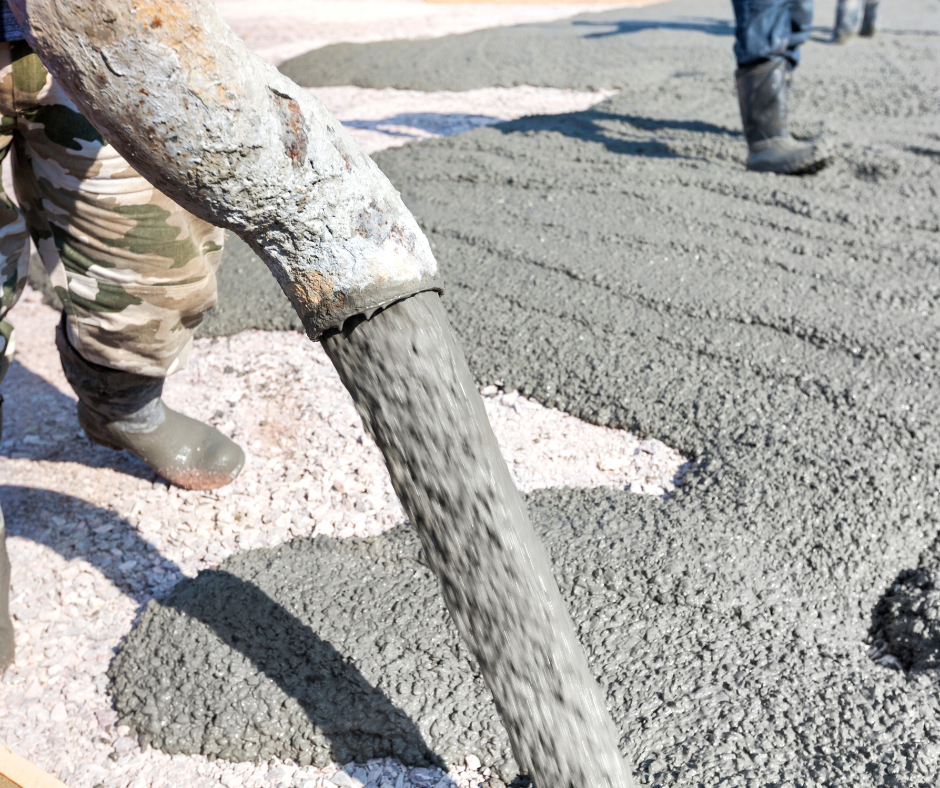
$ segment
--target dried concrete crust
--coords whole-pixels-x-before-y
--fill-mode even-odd
[[[269,266],[314,339],[346,318],[415,292],[440,288],[436,262],[425,237],[390,183],[318,100],[247,50],[208,0],[177,2],[170,0],[16,0],[10,3],[31,45],[89,120],[150,182],[196,215],[240,235]]]

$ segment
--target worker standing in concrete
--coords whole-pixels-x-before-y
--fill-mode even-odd
[[[56,338],[64,371],[78,398],[78,419],[90,440],[117,450],[128,450],[173,484],[190,489],[211,489],[232,482],[245,462],[241,448],[212,427],[169,409],[160,400],[164,377],[186,366],[194,329],[217,300],[215,272],[221,254],[224,232],[189,214],[149,184],[88,123],[31,50],[5,1],[0,4],[0,161],[12,150],[17,206],[0,190],[0,382],[12,362],[15,340],[13,326],[4,319],[26,286],[32,236],[65,310]],[[8,607],[10,570],[0,513],[0,673],[13,661],[13,634]]]
[[[862,15],[863,0],[838,0],[833,36],[834,43],[844,44],[857,33],[863,37],[874,37],[876,30],[876,24],[879,0],[864,0],[864,11]],[[859,30],[859,16],[862,17],[861,29]]]
[[[815,172],[827,165],[831,159],[818,143],[798,141],[788,131],[788,99],[794,70],[800,61],[800,47],[810,36],[813,13],[813,0],[733,0],[736,22],[734,51],[738,66],[735,78],[744,131],[748,146],[747,169],[755,171],[799,175]]]

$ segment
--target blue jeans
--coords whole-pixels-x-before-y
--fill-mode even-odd
[[[799,47],[809,38],[813,16],[813,0],[732,0],[736,21],[734,53],[739,67],[750,65],[778,56],[786,57],[794,67],[800,62]]]

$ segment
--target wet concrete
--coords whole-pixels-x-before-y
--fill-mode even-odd
[[[640,779],[654,785],[933,786],[940,771],[940,684],[935,665],[940,445],[940,283],[940,134],[940,36],[901,29],[886,8],[880,37],[841,48],[810,44],[796,82],[797,131],[822,131],[839,156],[832,168],[803,180],[745,173],[725,36],[691,38],[671,78],[649,89],[628,91],[587,113],[525,119],[375,156],[423,224],[443,269],[449,313],[479,383],[495,380],[589,420],[660,437],[695,459],[680,491],[665,502],[609,491],[549,491],[529,497],[530,517],[546,538],[561,588]],[[256,584],[277,575],[271,597],[289,603],[296,583],[324,584],[319,600],[306,596],[311,630],[353,659],[358,670],[414,721],[428,748],[449,758],[465,747],[497,762],[501,755],[495,712],[475,690],[441,613],[415,584],[424,570],[405,560],[382,565],[390,579],[375,581],[358,553],[377,548],[350,544],[280,548],[311,551],[304,571],[265,552],[237,557]],[[141,730],[160,696],[173,705],[190,746],[246,728],[213,722],[202,710],[209,701],[230,710],[255,690],[199,663],[206,653],[223,668],[239,656],[167,606],[148,613],[149,628],[173,620],[179,647],[148,637],[144,626],[131,636],[123,657],[164,694],[125,687],[116,698]],[[272,703],[269,747],[293,746],[278,733],[291,717]],[[940,19],[935,2],[905,5],[922,11],[924,26]],[[403,544],[405,533],[376,544]]]
[[[351,84],[371,88],[392,88],[428,91],[455,90],[526,85],[584,90],[618,89],[647,83],[661,76],[656,70],[681,54],[683,41],[715,36],[724,44],[727,58],[734,30],[730,4],[700,3],[694,1],[639,9],[622,9],[576,16],[570,19],[485,30],[420,41],[400,40],[366,44],[342,43],[327,46],[283,62],[278,69],[302,86],[314,87]],[[638,74],[633,45],[640,38],[643,48],[654,56],[651,65]]]
[[[236,333],[247,328],[262,328],[266,330],[303,330],[301,320],[291,305],[276,279],[272,276],[264,263],[247,244],[231,232],[226,232],[222,264],[217,272],[218,286],[218,303],[197,330],[197,336],[224,336]]]
[[[399,40],[363,44],[341,43],[320,48],[282,63],[279,69],[299,84],[310,87],[342,85],[434,91],[527,85],[581,90],[622,89],[641,91],[657,87],[660,80],[688,64],[690,50],[710,47],[719,52],[725,66],[733,69],[731,51],[734,29],[731,4],[717,0],[682,0],[640,8],[627,8],[574,16],[569,19],[485,30],[419,41]],[[898,35],[937,33],[940,26],[934,0],[912,0],[882,7],[879,30]],[[829,37],[834,17],[834,2],[816,2],[817,40]]]

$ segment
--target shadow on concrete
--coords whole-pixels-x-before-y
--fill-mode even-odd
[[[362,761],[385,754],[394,756],[406,763],[444,765],[428,746],[414,722],[380,690],[372,685],[338,650],[254,585],[222,569],[202,571],[197,578],[183,580],[162,603],[208,625],[223,643],[247,657],[256,668],[301,705],[309,719],[330,742],[334,762]]]
[[[735,137],[742,136],[740,131],[696,120],[660,119],[613,113],[595,109],[558,115],[530,116],[494,125],[496,129],[506,134],[531,131],[544,132],[553,131],[575,139],[603,144],[611,153],[652,158],[669,158],[688,159],[692,158],[676,152],[665,143],[654,137],[632,139],[615,136],[601,124],[608,121],[629,125],[638,132],[653,133],[665,130],[724,135]]]
[[[195,578],[186,578],[173,561],[168,560],[125,519],[74,497],[44,489],[0,484],[0,495],[9,534],[40,543],[58,552],[65,560],[84,559],[101,571],[116,588],[143,606],[153,598],[152,586],[138,569],[136,576],[126,568],[128,561],[136,561],[138,567],[158,567],[164,586],[175,586],[159,603],[207,625],[223,644],[245,656],[261,672],[287,695],[297,700],[312,724],[329,741],[334,762],[363,761],[383,751],[407,763],[443,766],[441,759],[430,749],[414,722],[379,689],[372,685],[334,646],[251,583],[221,569],[204,570]],[[372,748],[363,758],[362,745],[365,740]],[[145,737],[150,743],[159,748],[159,737]],[[170,643],[161,643],[161,648],[173,648]],[[121,712],[119,696],[114,705]]]
[[[391,117],[374,120],[342,120],[343,126],[359,129],[377,131],[390,136],[398,136],[412,138],[417,136],[405,130],[397,130],[388,127],[401,127],[419,129],[436,135],[449,136],[483,126],[499,123],[502,119],[490,116],[454,113],[419,112],[421,113],[400,113]]]
[[[940,149],[934,149],[917,146],[907,146],[906,150],[917,155],[923,156],[934,159],[940,162]]]
[[[940,36],[940,30],[920,29],[903,29],[879,28],[877,35],[915,36],[929,37],[934,36]]]
[[[626,35],[645,31],[658,29],[674,31],[684,31],[701,32],[709,35],[720,36],[734,36],[735,25],[732,21],[703,17],[705,18],[692,18],[673,20],[636,20],[602,21],[574,20],[571,24],[575,27],[600,28],[613,28],[609,30],[588,33],[582,37],[589,39],[604,38],[621,35]]]
[[[923,37],[940,36],[940,30],[918,29],[890,29],[878,28],[875,38],[886,35],[899,36],[918,36]],[[835,41],[835,27],[814,26],[809,40],[817,43],[821,43],[844,47],[847,44],[840,44]],[[872,39],[859,36],[857,31],[850,41],[849,46],[866,46]]]

